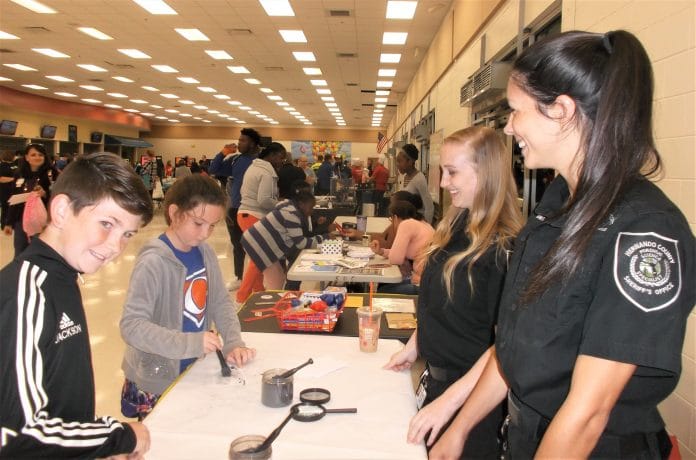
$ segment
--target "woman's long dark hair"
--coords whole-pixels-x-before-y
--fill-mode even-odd
[[[47,155],[45,147],[41,144],[35,143],[29,143],[24,150],[23,155],[18,164],[18,175],[21,177],[26,178],[46,176],[46,180],[48,180],[47,173],[51,167],[49,159]],[[44,158],[44,162],[37,171],[33,172],[28,162],[25,157],[32,148],[42,154]]]
[[[661,167],[661,161],[654,143],[652,125],[653,76],[649,57],[641,44],[634,35],[625,31],[617,31],[600,34],[572,31],[542,40],[526,50],[516,60],[511,77],[515,83],[537,101],[538,110],[545,115],[558,96],[567,95],[575,101],[577,108],[574,121],[582,133],[580,165],[577,186],[563,210],[567,215],[567,221],[559,237],[533,272],[522,298],[526,304],[538,297],[552,285],[572,276],[582,264],[584,254],[596,229],[602,225],[629,185],[639,179],[657,173]]]

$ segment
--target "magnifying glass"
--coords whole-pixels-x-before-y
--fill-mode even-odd
[[[315,404],[326,404],[330,399],[331,395],[329,391],[325,389],[321,388],[309,388],[301,391],[299,395],[300,402]]]
[[[357,413],[357,408],[326,409],[323,405],[303,402],[304,403],[299,403],[293,406],[293,410],[291,410],[291,415],[293,419],[303,422],[310,422],[318,420],[324,417],[328,413]]]

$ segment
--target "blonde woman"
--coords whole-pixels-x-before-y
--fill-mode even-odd
[[[384,368],[398,371],[408,369],[420,355],[427,363],[418,394],[423,407],[410,423],[408,441],[413,443],[420,442],[427,437],[427,445],[431,446],[456,412],[477,381],[493,345],[498,301],[503,285],[507,256],[515,236],[522,226],[522,217],[517,204],[516,189],[505,147],[493,129],[482,127],[471,127],[456,132],[445,139],[441,152],[442,186],[451,194],[452,206],[438,226],[430,244],[425,251],[425,266],[421,279],[417,313],[419,326],[403,350],[393,355]],[[497,431],[503,419],[502,405],[477,426],[462,456],[468,458],[496,458],[498,451]]]

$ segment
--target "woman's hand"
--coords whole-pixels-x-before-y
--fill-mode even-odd
[[[455,460],[460,458],[464,448],[466,438],[457,433],[452,430],[447,430],[431,449],[428,456],[429,460]]]
[[[39,185],[37,185],[34,189],[33,191],[37,193],[38,193],[39,197],[41,198],[45,198],[46,194],[46,191]]]
[[[222,343],[217,333],[211,331],[207,331],[203,333],[203,343],[204,353],[207,354],[214,351],[222,348]]]
[[[370,243],[370,248],[375,254],[382,255],[383,251],[380,246],[380,242],[377,240],[372,240]]]
[[[412,349],[407,346],[400,351],[393,354],[390,359],[388,363],[383,366],[383,369],[397,371],[401,371],[410,368],[417,358],[417,350],[414,348]]]
[[[231,350],[228,354],[226,358],[227,362],[230,362],[240,367],[255,358],[256,354],[256,349],[252,348],[244,347],[238,347]]]
[[[445,393],[424,407],[410,420],[407,440],[410,443],[417,444],[422,442],[426,435],[430,432],[427,441],[427,445],[430,446],[434,443],[443,426],[452,418],[459,406],[451,404]]]
[[[4,234],[9,236],[12,235],[13,231],[12,227],[9,225],[7,225],[3,227],[3,230]]]

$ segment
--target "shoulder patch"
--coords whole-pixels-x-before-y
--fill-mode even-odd
[[[615,245],[614,264],[614,280],[619,291],[634,305],[645,312],[657,311],[667,307],[676,301],[681,291],[681,268],[678,249],[678,241],[663,236],[653,232],[641,233],[620,232],[617,237]]]

